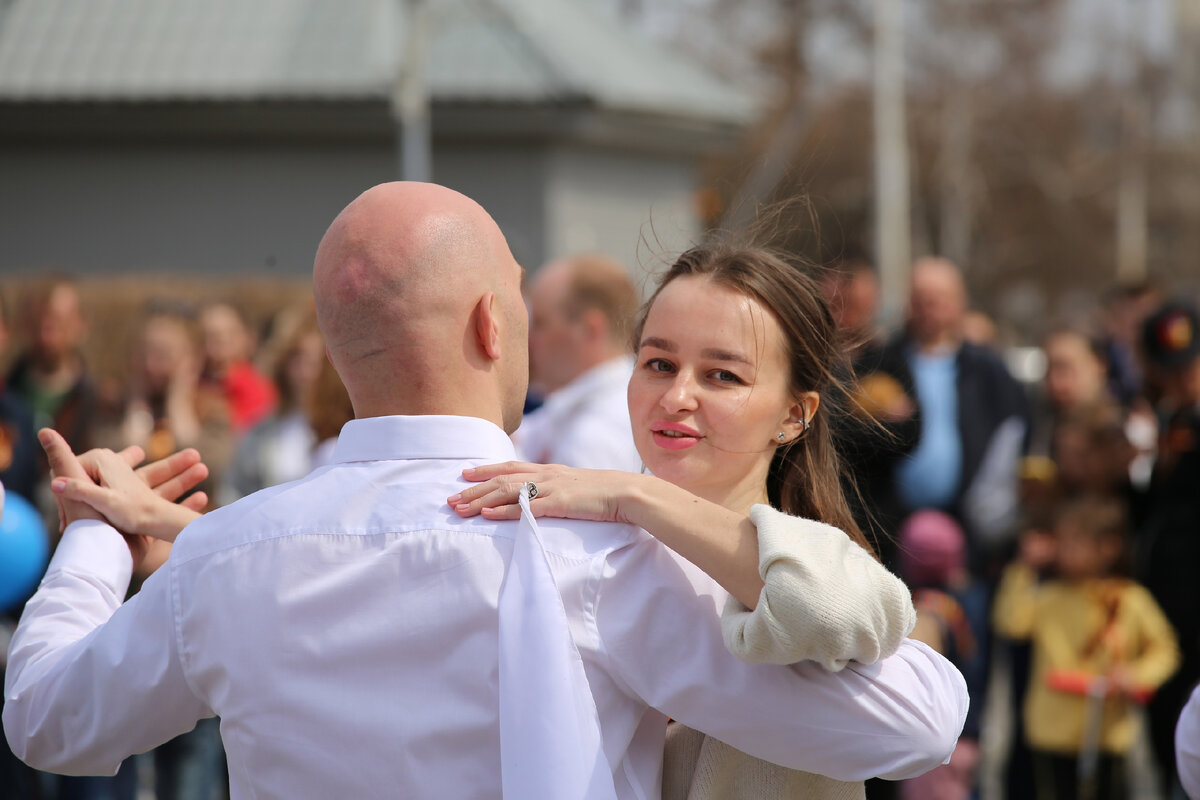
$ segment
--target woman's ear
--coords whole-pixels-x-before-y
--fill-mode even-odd
[[[782,439],[777,439],[777,444],[788,444],[806,435],[817,413],[820,401],[820,395],[816,392],[811,391],[802,393],[794,398],[794,402],[787,410],[787,416],[781,425],[780,432],[784,434]]]

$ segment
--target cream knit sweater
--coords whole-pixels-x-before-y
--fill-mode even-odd
[[[730,598],[723,612],[722,625],[727,648],[746,662],[783,664],[812,660],[835,672],[852,660],[869,664],[893,653],[915,625],[916,615],[908,588],[840,530],[815,521],[789,516],[764,505],[755,505],[749,513],[758,530],[761,575],[765,584],[754,612]],[[863,800],[865,793],[863,782],[846,782],[785,768],[747,755],[717,740],[674,722],[669,728],[664,759],[663,800]]]

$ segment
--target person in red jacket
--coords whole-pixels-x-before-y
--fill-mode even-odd
[[[252,364],[253,337],[242,315],[231,304],[218,302],[205,307],[200,316],[205,361],[203,373],[203,381],[218,385],[227,402],[230,420],[236,434],[242,434],[272,413],[277,405],[277,393],[273,383]]]

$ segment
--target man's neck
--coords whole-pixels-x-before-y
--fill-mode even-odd
[[[498,404],[485,402],[465,395],[454,400],[420,399],[399,400],[383,397],[354,398],[355,417],[360,419],[373,417],[396,416],[451,416],[474,417],[488,421],[501,428],[505,427],[503,416]]]
[[[961,337],[952,333],[943,333],[915,340],[918,350],[924,355],[945,355],[955,352],[960,348],[962,341]]]

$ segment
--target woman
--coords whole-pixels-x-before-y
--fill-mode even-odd
[[[306,308],[281,339],[272,374],[278,405],[273,414],[250,429],[238,444],[226,491],[225,504],[269,486],[279,485],[302,477],[311,470],[312,450],[318,442],[304,406],[325,360],[324,340],[317,326],[315,314]]]
[[[815,660],[834,670],[853,660],[871,662],[891,654],[916,621],[907,588],[875,561],[842,493],[826,398],[844,364],[832,319],[815,285],[783,258],[763,249],[714,243],[689,250],[667,271],[635,329],[637,364],[627,392],[634,438],[649,475],[513,463],[491,466],[464,473],[480,483],[450,500],[459,514],[502,519],[520,516],[514,495],[527,480],[538,487],[531,508],[535,515],[622,521],[640,526],[717,579],[732,595],[722,618],[727,646],[744,661],[782,663]],[[786,769],[753,758],[694,731],[672,725],[664,765],[663,798],[811,797],[862,798],[864,786]]]

